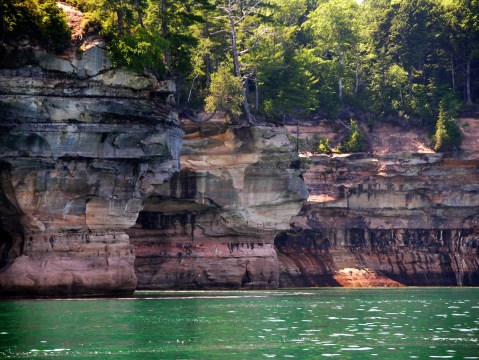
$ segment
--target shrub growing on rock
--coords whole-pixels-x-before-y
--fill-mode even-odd
[[[217,72],[212,74],[209,90],[209,95],[205,101],[205,110],[212,113],[216,111],[223,111],[233,120],[238,119],[242,112],[241,110],[242,96],[242,85],[240,79],[234,76],[230,62],[226,62],[221,64]]]
[[[459,126],[455,119],[446,112],[444,108],[444,104],[442,102],[440,105],[439,114],[433,139],[434,150],[439,151],[450,151],[459,148],[462,141],[463,136]]]
[[[68,26],[66,17],[62,10],[58,8],[55,0],[4,0],[0,6],[0,40],[7,41],[16,41],[26,37],[39,43],[47,49],[60,53],[68,46],[71,38],[71,31]]]
[[[351,119],[350,128],[346,137],[339,147],[339,151],[348,153],[351,152],[363,152],[368,150],[368,144],[364,133],[360,127],[357,121]]]
[[[323,154],[328,154],[332,152],[332,148],[331,148],[329,139],[324,137],[321,137],[318,144],[317,148],[317,152]]]

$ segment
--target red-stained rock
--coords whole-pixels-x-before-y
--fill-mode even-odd
[[[181,162],[182,171],[170,181],[170,196],[153,196],[146,200],[144,209],[140,214],[136,225],[127,232],[136,252],[135,267],[139,289],[203,289],[224,288],[270,289],[279,287],[278,261],[273,241],[278,231],[288,229],[292,215],[297,214],[307,194],[300,176],[300,170],[290,167],[294,157],[284,129],[262,127],[240,128],[236,129],[210,124],[184,126],[185,137]]]
[[[278,236],[275,241],[280,265],[280,286],[377,286],[420,285],[479,285],[479,260],[478,256],[479,238],[479,163],[474,154],[464,152],[455,157],[446,157],[441,154],[427,153],[401,153],[382,155],[361,154],[340,156],[312,156],[312,166],[303,176],[311,192],[299,215],[292,220],[293,229]]]
[[[0,70],[0,223],[0,297],[91,296],[107,296],[132,293],[136,287],[133,249],[125,230],[134,225],[143,205],[143,200],[153,191],[160,195],[160,189],[179,168],[179,158],[183,133],[179,128],[177,115],[165,100],[174,88],[165,84],[161,84],[152,77],[112,68],[101,45],[92,43],[81,59],[74,57],[56,57],[36,48],[24,49],[25,58]],[[17,57],[16,49],[6,49],[14,53],[7,60]]]

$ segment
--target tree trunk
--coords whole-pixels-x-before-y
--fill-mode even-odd
[[[466,64],[466,103],[468,104],[472,104],[471,89],[471,81],[470,76],[471,78],[470,63],[471,63],[470,59],[467,59]]]
[[[188,97],[187,102],[188,103],[190,102],[193,88],[195,81],[198,77],[199,76],[197,73],[193,79],[191,84]]]
[[[412,68],[409,68],[408,76],[409,86],[409,101],[412,101],[412,93],[413,81],[413,77]]]
[[[338,87],[339,97],[342,103],[343,98],[343,94],[342,77],[344,62],[344,55],[340,46],[338,45],[339,66],[338,81]]]
[[[143,29],[144,27],[142,11],[140,4],[140,0],[135,0],[135,4],[137,13],[138,22]]]
[[[168,30],[167,11],[168,7],[167,6],[167,0],[161,0],[161,33],[163,38],[167,40],[168,34]],[[169,49],[166,49],[164,54],[164,58],[165,62],[167,68],[169,68],[171,63]]]
[[[455,74],[454,61],[452,55],[451,56],[451,71],[452,83],[452,87],[454,93],[456,88],[455,85]]]
[[[206,83],[208,86],[211,82],[211,59],[209,54],[207,54],[205,58],[205,65],[206,79]]]
[[[119,9],[117,10],[118,28],[118,32],[121,36],[123,33],[123,19],[124,15],[123,10]]]
[[[3,11],[3,7],[0,7],[0,17],[2,25],[2,33],[1,31],[2,37],[2,43],[5,39],[6,27],[6,23],[5,16]]]
[[[256,77],[255,82],[255,115],[257,115],[259,107],[259,91],[258,80]]]
[[[355,95],[359,94],[358,93],[359,87],[359,64],[358,53],[356,53],[355,64]]]
[[[230,28],[232,48],[233,57],[235,72],[236,77],[242,80],[241,71],[238,52],[237,48],[237,44],[235,28],[235,23],[234,18],[232,12],[233,11],[232,0],[229,0],[228,14],[228,18],[230,23]],[[250,110],[246,95],[246,89],[243,85],[242,90],[243,106],[248,123],[251,124],[254,122],[254,118]]]
[[[299,117],[296,111],[296,153],[299,154]]]

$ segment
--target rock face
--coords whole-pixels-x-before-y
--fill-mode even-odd
[[[264,289],[282,287],[329,286],[479,285],[479,163],[477,137],[467,133],[463,154],[448,158],[427,149],[416,135],[407,141],[390,130],[373,134],[375,155],[312,156],[312,166],[304,175],[310,196],[301,177],[302,163],[296,159],[285,129],[265,127],[226,127],[223,123],[181,124],[173,108],[175,87],[170,81],[159,82],[152,77],[111,68],[102,39],[90,38],[85,42],[82,53],[71,52],[59,57],[27,44],[14,48],[0,43],[0,297],[31,296],[102,296],[128,294],[137,289],[196,289],[229,288]],[[475,119],[464,119],[470,130],[479,129]],[[399,154],[384,146],[392,141]]]
[[[27,45],[18,48],[2,47],[0,62],[0,211],[0,296],[69,296],[112,295],[130,293],[136,288],[136,278],[133,267],[134,253],[125,230],[133,225],[143,207],[143,200],[168,180],[178,169],[183,132],[179,129],[177,116],[168,104],[174,90],[172,83],[160,83],[151,77],[111,68],[103,43],[93,38],[85,51],[72,57],[61,58]]]
[[[273,240],[279,231],[288,229],[292,215],[297,214],[307,194],[299,170],[291,166],[294,159],[285,130],[265,127],[231,128],[206,124],[202,126],[192,125],[183,127],[186,132],[181,159],[181,171],[170,183],[167,196],[157,194],[147,199],[136,225],[128,231],[136,253],[135,266],[139,289],[277,288],[279,284],[279,265]]]
[[[280,286],[332,286],[479,285],[479,160],[476,153],[465,152],[458,157],[444,157],[440,154],[430,153],[400,153],[371,156],[366,154],[339,156],[314,156],[311,168],[304,176],[311,193],[299,216],[293,219],[293,228],[274,239],[281,268]]]

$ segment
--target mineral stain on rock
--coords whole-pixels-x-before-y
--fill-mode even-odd
[[[287,136],[289,129],[263,126],[231,127],[219,122],[197,123],[179,119],[174,106],[175,83],[112,67],[102,38],[85,39],[84,53],[70,52],[57,56],[25,43],[18,48],[2,45],[0,65],[0,291],[0,297],[111,296],[130,294],[136,289],[271,289],[280,287],[341,286],[479,285],[479,166],[476,118],[461,119],[470,125],[461,153],[447,156],[430,151],[416,134],[410,142],[392,134],[391,124],[384,124],[384,133],[374,132],[372,154],[310,155],[311,167],[303,169]],[[71,12],[72,20],[79,23],[81,15]]]
[[[239,128],[218,128],[217,124],[204,124],[199,129],[197,124],[184,122],[182,127],[185,132],[180,173],[172,177],[170,184],[170,196],[156,196],[146,199],[144,210],[140,213],[137,224],[127,231],[136,252],[135,267],[139,289],[202,289],[225,288],[270,289],[279,287],[278,261],[273,239],[280,229],[288,229],[292,214],[297,214],[303,201],[307,198],[307,190],[299,177],[300,171],[289,167],[294,157],[285,130],[265,127]]]
[[[17,58],[17,63],[2,64],[0,71],[0,179],[0,296],[88,296],[130,294],[135,290],[137,281],[134,269],[134,250],[125,231],[134,224],[143,206],[143,200],[157,187],[162,187],[179,168],[179,157],[183,135],[175,111],[163,100],[175,90],[171,84],[158,82],[152,77],[112,68],[101,42],[85,51],[81,60],[76,59],[75,54],[65,58],[59,58],[32,47],[22,52],[23,58],[5,55],[3,59]],[[7,53],[16,49],[5,48]]]
[[[280,286],[356,286],[445,285],[479,285],[478,247],[479,231],[478,199],[479,169],[477,153],[464,152],[458,157],[444,157],[440,154],[430,153],[401,153],[335,157],[315,156],[311,167],[304,177],[311,190],[310,198],[305,202],[299,215],[292,220],[294,227],[278,236],[275,241],[281,268]]]

